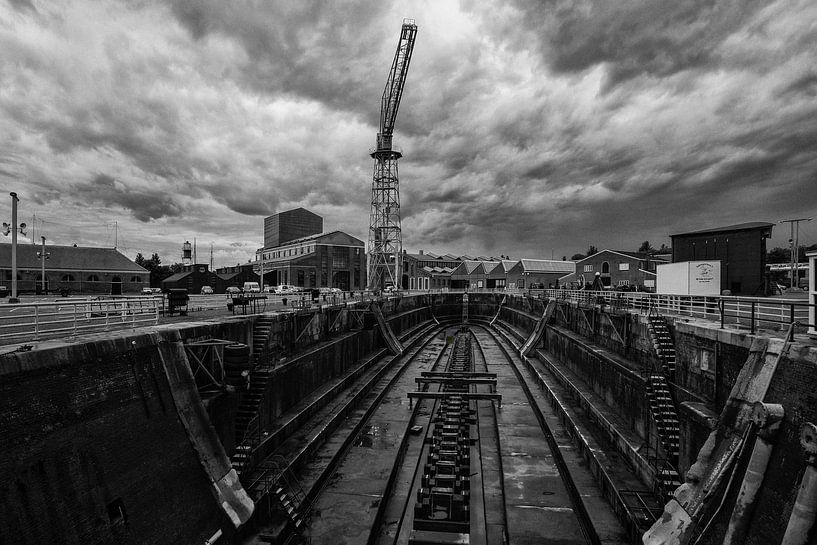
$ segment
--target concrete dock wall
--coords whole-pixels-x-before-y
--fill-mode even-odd
[[[214,496],[213,482],[179,415],[155,336],[139,334],[0,356],[0,434],[3,443],[0,458],[0,543],[34,543],[101,544],[118,543],[201,543],[220,528],[229,536],[232,524]],[[178,376],[182,383],[191,381],[188,373]],[[184,388],[195,393],[195,385],[186,384]],[[170,365],[187,365],[175,359]]]

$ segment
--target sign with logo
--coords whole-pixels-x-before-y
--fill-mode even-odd
[[[712,261],[697,261],[683,262],[661,265],[657,266],[657,293],[681,295],[719,295],[721,290],[721,266],[720,261],[714,260]]]

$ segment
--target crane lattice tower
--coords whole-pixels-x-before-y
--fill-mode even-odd
[[[374,160],[368,250],[368,259],[367,276],[369,289],[381,289],[389,282],[396,288],[400,288],[402,243],[400,210],[398,160],[402,155],[399,151],[392,149],[392,136],[410,62],[417,30],[414,20],[404,19],[397,48],[381,101],[380,130],[377,135],[376,148],[370,155]]]

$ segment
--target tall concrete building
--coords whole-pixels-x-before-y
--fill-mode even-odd
[[[264,248],[276,247],[296,239],[322,233],[323,229],[323,218],[303,208],[296,208],[269,216],[264,219]]]

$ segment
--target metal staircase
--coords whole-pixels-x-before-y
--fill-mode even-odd
[[[268,518],[272,520],[286,521],[276,529],[274,534],[263,536],[266,542],[286,544],[301,543],[308,543],[310,539],[303,536],[304,531],[311,505],[306,501],[306,495],[300,483],[284,458],[279,455],[275,455],[261,466],[255,469],[251,479],[246,479],[251,483],[248,488],[249,495],[254,501],[259,502],[265,501],[269,509]]]
[[[646,392],[650,409],[666,459],[660,463],[656,464],[656,486],[665,497],[681,484],[679,475],[676,468],[678,463],[680,431],[679,422],[667,381],[664,375],[660,373],[650,373],[646,385]]]
[[[653,345],[662,363],[664,374],[668,377],[674,376],[676,365],[676,355],[673,338],[670,332],[665,317],[658,315],[651,315],[648,319],[648,327],[653,343]]]
[[[234,422],[235,436],[238,444],[231,459],[233,468],[240,474],[247,464],[252,453],[262,439],[262,430],[260,424],[260,407],[266,393],[267,387],[273,367],[268,360],[269,342],[272,326],[275,320],[272,316],[265,315],[258,318],[254,326],[253,333],[252,368],[249,379],[249,389],[242,393]]]
[[[275,317],[268,315],[263,315],[258,317],[254,326],[252,340],[253,338],[252,350],[253,364],[259,365],[264,363],[264,358],[268,352],[268,347],[272,326],[275,321]]]

